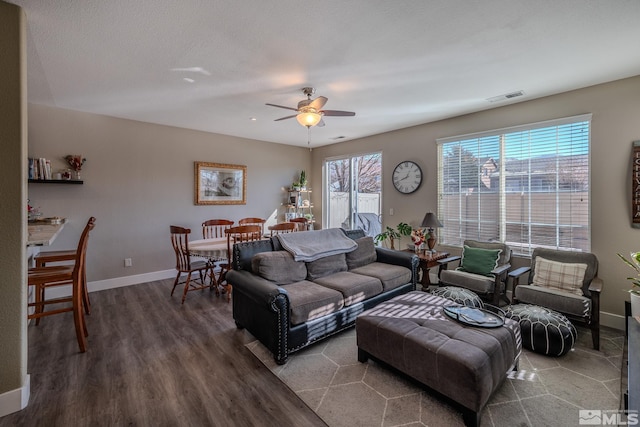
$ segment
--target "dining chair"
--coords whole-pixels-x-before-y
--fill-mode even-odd
[[[184,304],[188,292],[194,290],[201,290],[208,287],[212,290],[213,282],[207,285],[206,280],[207,273],[213,274],[213,265],[204,260],[192,261],[188,244],[190,229],[178,226],[171,225],[170,229],[172,245],[176,256],[176,267],[177,273],[171,293],[172,297],[176,287],[180,284],[184,283],[184,289],[181,303]],[[186,273],[185,281],[180,283],[180,278]],[[196,271],[199,277],[191,277]]]
[[[292,222],[283,222],[285,223],[281,223],[270,226],[268,226],[269,231],[270,229],[270,234],[272,237],[279,234],[288,233],[297,231],[297,224]]]
[[[77,249],[72,249],[70,250],[48,251],[39,253],[34,257],[35,267],[43,267],[53,263],[60,265],[59,263],[64,262],[72,264],[76,260]],[[86,274],[83,274],[82,298],[85,314],[89,315],[91,305],[87,285]],[[95,217],[91,217],[88,221],[83,231],[87,233],[93,228],[93,223],[95,223]],[[45,299],[44,290],[44,286],[37,290],[40,294],[41,299]],[[40,318],[37,318],[35,322],[37,326],[40,322]]]
[[[86,353],[88,332],[84,317],[82,297],[84,284],[86,255],[89,233],[95,227],[95,218],[91,217],[80,237],[76,251],[75,263],[71,265],[35,267],[28,270],[28,286],[35,286],[35,302],[28,302],[28,307],[33,307],[33,312],[28,314],[28,319],[38,319],[42,317],[68,312],[73,312],[74,323],[80,352]],[[56,286],[64,286],[72,284],[72,293],[70,297],[59,297],[48,299],[42,298],[45,294],[44,289]],[[46,305],[57,304],[52,310],[45,310]],[[64,304],[63,308],[58,306]]]
[[[204,239],[222,238],[226,238],[224,231],[233,225],[234,221],[229,220],[225,219],[213,219],[202,222],[202,234]]]
[[[238,221],[238,225],[242,226],[243,225],[256,225],[260,226],[263,234],[264,234],[264,225],[266,221],[266,219],[254,217],[246,217],[248,218],[243,218]]]
[[[297,217],[299,218],[293,218],[289,220],[291,222],[296,224],[298,228],[296,229],[299,231],[304,231],[308,230],[309,225],[309,221],[307,218],[301,217]]]
[[[221,269],[218,284],[225,287],[228,301],[230,301],[232,288],[230,284],[225,279],[227,271],[231,268],[232,252],[233,245],[240,242],[253,241],[262,239],[263,233],[263,228],[259,225],[241,225],[243,226],[232,227],[224,231],[226,232],[227,238],[227,263],[220,264]]]

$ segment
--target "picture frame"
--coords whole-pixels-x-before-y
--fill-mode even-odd
[[[246,165],[240,165],[215,163],[194,161],[195,185],[195,205],[223,205],[246,204]]]

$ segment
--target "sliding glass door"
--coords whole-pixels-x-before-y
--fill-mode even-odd
[[[347,229],[363,229],[368,236],[374,236],[380,233],[381,195],[382,188],[381,175],[382,152],[361,155],[330,159],[326,160],[324,167],[325,185],[324,222],[323,227],[328,228],[341,227]]]

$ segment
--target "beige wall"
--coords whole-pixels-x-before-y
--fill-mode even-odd
[[[322,163],[325,158],[339,155],[383,151],[383,208],[385,225],[395,226],[402,221],[417,225],[428,210],[437,210],[437,161],[436,138],[452,136],[588,113],[592,113],[591,192],[592,250],[600,261],[599,275],[605,281],[600,303],[602,312],[622,315],[629,285],[626,279],[631,271],[616,258],[616,252],[626,253],[640,250],[640,230],[631,228],[630,183],[631,163],[630,158],[632,141],[640,139],[640,76],[481,112],[320,148],[313,150],[312,178],[315,183],[320,183]],[[391,181],[391,174],[394,167],[402,160],[414,160],[421,166],[425,175],[421,189],[410,195],[403,195],[394,190]],[[605,315],[606,322],[622,325],[619,318]],[[318,191],[313,202],[319,207],[321,201]],[[390,208],[394,208],[394,216],[389,216]]]
[[[0,141],[2,152],[0,159],[0,230],[2,230],[2,242],[0,252],[0,416],[19,409],[25,404],[23,390],[28,388],[27,372],[26,305],[26,252],[25,248],[26,236],[26,185],[23,178],[25,173],[27,128],[26,103],[26,80],[25,17],[23,11],[15,6],[0,1],[0,118]]]
[[[53,171],[66,167],[63,156],[70,154],[81,154],[87,159],[82,171],[83,185],[29,183],[29,197],[32,205],[42,209],[44,216],[62,216],[71,220],[51,249],[74,247],[89,216],[97,217],[96,227],[90,237],[88,253],[88,278],[90,282],[175,268],[175,261],[169,238],[169,224],[191,227],[194,240],[201,238],[201,222],[214,218],[270,217],[276,210],[283,212],[281,204],[286,198],[283,187],[288,187],[302,169],[310,170],[309,150],[289,146],[133,121],[29,104],[29,156],[51,158]],[[194,161],[200,161],[247,165],[247,205],[194,206]],[[132,258],[133,267],[124,268],[124,258]]]

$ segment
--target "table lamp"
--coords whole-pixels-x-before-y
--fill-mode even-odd
[[[429,237],[427,240],[427,244],[430,251],[434,253],[434,248],[436,241],[436,237],[435,233],[434,228],[443,226],[434,213],[428,211],[422,221],[421,226],[428,228]]]

